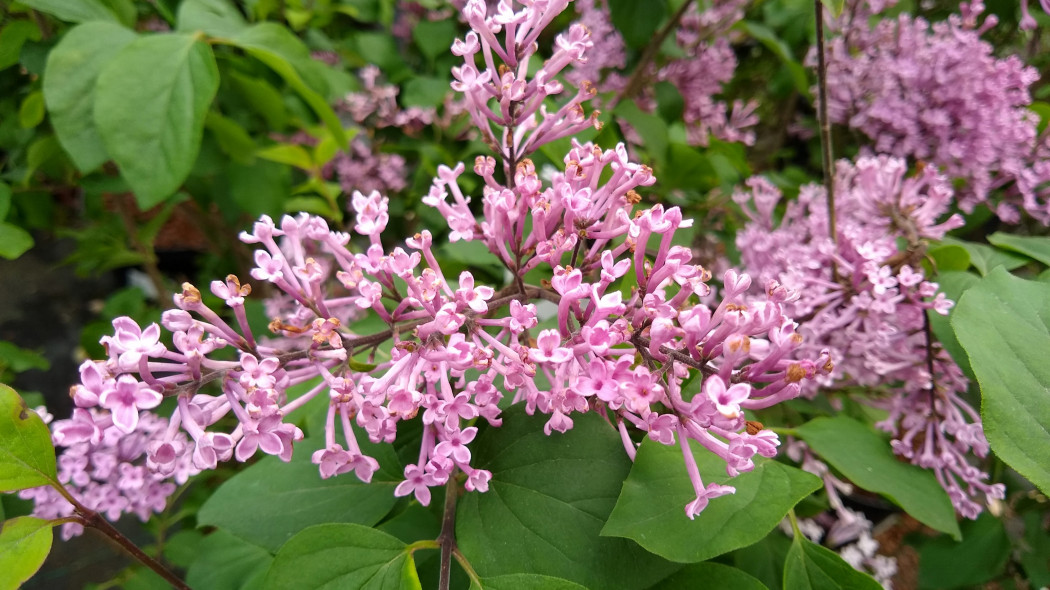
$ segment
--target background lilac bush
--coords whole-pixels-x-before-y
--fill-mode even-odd
[[[52,536],[73,540],[91,528],[116,540],[140,562],[112,575],[117,585],[228,588],[340,587],[677,588],[712,579],[729,588],[1040,586],[1050,583],[1046,490],[1050,489],[1049,313],[1048,148],[1041,30],[1050,17],[1010,2],[931,6],[886,2],[542,0],[519,2],[132,0],[23,0],[6,11],[0,32],[0,147],[0,255],[13,260],[58,235],[74,244],[64,272],[123,273],[131,286],[109,297],[84,333],[70,396],[28,393],[20,383],[49,362],[4,330],[0,374],[22,392],[0,385],[0,481],[3,485],[3,587],[53,578]],[[826,36],[823,73],[815,35],[818,13]],[[171,268],[174,249],[192,252],[189,266]]]

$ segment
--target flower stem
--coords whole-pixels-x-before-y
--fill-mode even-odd
[[[818,116],[820,127],[823,175],[827,198],[828,220],[829,234],[837,250],[838,240],[836,221],[835,200],[832,165],[833,159],[830,126],[827,105],[827,69],[825,57],[824,26],[824,17],[822,0],[814,0],[816,26],[818,94]],[[837,265],[833,258],[831,262],[833,280],[838,281],[838,272]]]
[[[445,492],[444,512],[441,531],[438,538],[441,550],[438,590],[449,590],[452,555],[457,550],[455,538],[455,516],[457,499],[459,491],[458,484],[455,477],[450,476]]]

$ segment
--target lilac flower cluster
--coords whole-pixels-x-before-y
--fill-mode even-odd
[[[744,414],[798,396],[803,381],[832,371],[828,351],[799,355],[803,340],[783,311],[798,295],[774,281],[763,298],[749,297],[750,278],[729,270],[720,297],[711,299],[708,271],[693,263],[691,250],[674,244],[676,230],[691,225],[678,208],[653,207],[632,213],[641,198],[635,190],[655,182],[650,168],[630,161],[622,144],[611,150],[574,142],[561,171],[545,184],[526,155],[540,146],[594,124],[581,105],[594,91],[587,84],[560,106],[548,111],[544,100],[564,90],[554,76],[582,59],[592,40],[579,24],[556,38],[553,54],[536,71],[529,68],[540,34],[569,0],[528,3],[517,12],[505,1],[490,15],[481,0],[470,0],[464,10],[473,31],[452,47],[466,61],[454,70],[455,86],[502,164],[501,182],[495,157],[478,157],[473,170],[482,180],[481,206],[473,208],[458,183],[465,166],[441,167],[426,201],[447,217],[451,241],[480,240],[504,264],[512,280],[502,289],[482,284],[467,270],[451,281],[438,263],[431,232],[422,232],[389,249],[381,239],[389,221],[388,200],[377,192],[353,194],[354,232],[332,230],[324,219],[304,214],[275,221],[264,215],[241,240],[257,246],[251,278],[272,284],[270,339],[252,333],[244,303],[252,288],[232,275],[209,286],[225,309],[212,309],[196,286],[186,283],[160,322],[172,334],[169,346],[155,323],[143,328],[127,317],[114,321],[115,334],[105,339],[109,359],[84,365],[81,384],[72,391],[79,413],[54,433],[57,445],[73,449],[80,465],[95,465],[114,443],[127,464],[176,481],[230,459],[245,461],[261,452],[289,460],[303,433],[288,416],[317,397],[328,400],[323,447],[311,456],[323,478],[351,472],[367,483],[380,465],[362,450],[361,436],[375,443],[393,443],[404,421],[420,421],[423,430],[417,461],[407,466],[394,494],[429,503],[432,489],[461,474],[466,490],[486,492],[492,474],[473,465],[469,445],[482,425],[499,426],[504,392],[531,413],[547,414],[546,433],[571,429],[575,413],[598,412],[620,433],[628,455],[635,456],[634,429],[664,444],[679,444],[697,497],[684,508],[692,518],[713,498],[734,491],[730,486],[704,484],[687,441],[692,440],[724,459],[730,476],[753,469],[755,455],[773,457],[780,440]],[[166,488],[121,489],[110,516],[129,510],[158,509]],[[388,328],[375,334],[353,334],[346,325],[362,313],[376,314]],[[542,328],[535,300],[557,304],[551,327]],[[165,397],[176,405],[165,423],[151,414]],[[85,478],[71,466],[68,479],[77,494],[87,493]]]
[[[671,83],[679,90],[684,102],[683,119],[686,125],[687,139],[692,145],[707,145],[710,137],[752,144],[755,135],[748,129],[758,123],[753,111],[758,105],[735,100],[731,106],[716,99],[735,72],[737,61],[727,36],[730,27],[743,18],[746,0],[734,0],[726,2],[717,2],[706,8],[691,6],[683,16],[675,33],[675,42],[680,55],[658,68],[646,64],[652,71],[646,73],[655,79]],[[577,0],[576,7],[580,16],[577,22],[591,30],[599,45],[586,62],[577,66],[565,77],[575,82],[589,81],[595,84],[600,92],[624,92],[630,80],[621,73],[626,64],[626,47],[622,37],[613,26],[608,4],[602,0]],[[629,97],[644,109],[650,111],[656,107],[652,91],[643,91],[639,96]]]
[[[969,212],[978,204],[987,204],[1003,221],[1018,223],[1021,208],[1044,224],[1050,223],[1050,193],[1045,185],[1050,179],[1050,142],[1037,132],[1038,116],[1027,108],[1031,103],[1029,88],[1040,77],[1036,70],[1025,66],[1017,56],[995,58],[992,45],[982,40],[981,34],[996,23],[994,15],[978,24],[983,5],[978,1],[960,4],[961,14],[934,24],[906,15],[880,21],[873,29],[868,26],[869,17],[883,6],[861,0],[853,2],[837,24],[840,34],[828,44],[828,107],[830,119],[859,130],[872,139],[874,151],[934,164],[947,176],[962,181],[958,196],[960,207]]]
[[[822,386],[841,388],[858,385],[882,394],[864,401],[888,411],[888,418],[876,425],[894,435],[894,452],[916,464],[934,471],[959,513],[973,519],[981,512],[981,498],[1003,498],[1004,487],[987,483],[988,475],[968,463],[968,456],[986,457],[989,449],[978,414],[963,397],[968,382],[946,352],[932,340],[926,317],[927,309],[944,315],[954,304],[937,291],[938,285],[927,280],[922,265],[926,240],[942,239],[945,232],[963,224],[958,214],[940,223],[954,197],[947,180],[929,165],[914,177],[906,177],[907,168],[903,160],[883,156],[858,158],[856,164],[840,161],[835,178],[837,237],[830,237],[824,189],[813,184],[802,187],[798,200],[788,204],[781,222],[774,221],[774,211],[781,197],[780,191],[763,178],[750,179],[750,191],[735,195],[752,220],[737,238],[745,269],[764,280],[776,281],[802,294],[785,311],[800,322],[799,332],[806,338],[802,351],[828,347],[837,360],[833,373],[818,380]]]

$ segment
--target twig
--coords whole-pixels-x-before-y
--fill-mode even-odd
[[[824,27],[824,21],[822,0],[814,0],[816,22],[818,94],[818,114],[820,129],[823,174],[827,200],[829,234],[837,250],[838,242],[834,188],[832,165],[833,160],[830,127],[827,106],[827,72],[825,56]],[[833,280],[837,282],[839,277],[836,261],[832,258],[831,263]]]
[[[614,106],[623,100],[632,98],[638,93],[645,82],[647,68],[655,58],[663,42],[676,27],[692,3],[692,0],[685,0],[668,22],[654,37],[646,47],[638,62],[631,76],[628,80],[623,89],[609,105]]]
[[[459,489],[457,481],[455,477],[450,476],[445,491],[444,511],[441,531],[438,538],[441,550],[438,590],[449,590],[452,555],[457,549],[455,537],[455,515]]]

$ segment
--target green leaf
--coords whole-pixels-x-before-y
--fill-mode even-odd
[[[617,105],[614,111],[615,116],[621,118],[632,126],[642,139],[644,148],[658,165],[662,165],[667,160],[669,140],[667,124],[659,116],[643,112],[633,101],[624,101]]]
[[[222,151],[236,161],[243,164],[250,164],[254,159],[256,146],[251,137],[243,127],[232,119],[223,116],[212,110],[206,115],[205,125],[215,137]]]
[[[291,172],[289,168],[275,163],[256,159],[252,165],[241,165],[233,162],[227,169],[227,175],[230,185],[230,194],[235,203],[246,213],[256,219],[262,214],[267,214],[277,218],[283,210],[282,204],[290,191],[291,179]]]
[[[817,418],[794,430],[823,459],[861,488],[884,495],[922,523],[958,538],[960,534],[950,499],[932,472],[899,460],[893,453],[889,443],[866,425],[844,416],[832,418]]]
[[[571,581],[559,578],[534,574],[510,574],[481,579],[481,586],[472,581],[469,590],[587,590],[585,587]]]
[[[844,5],[844,0],[820,0],[822,4],[829,13],[832,18],[838,18],[842,13]]]
[[[668,152],[668,165],[663,168],[663,173],[659,180],[663,188],[678,188],[698,192],[703,192],[720,184],[716,171],[707,157],[692,146],[679,143],[671,143]]]
[[[675,570],[675,566],[646,553],[629,540],[600,537],[599,533],[611,511],[630,465],[616,431],[594,412],[573,417],[575,427],[563,434],[544,435],[543,428],[548,416],[528,416],[520,404],[503,413],[503,427],[485,429],[473,444],[475,466],[493,472],[488,493],[469,493],[460,499],[457,511],[457,539],[463,553],[481,577],[528,572],[567,579],[592,588],[644,588]]]
[[[27,129],[33,128],[40,124],[43,120],[45,115],[45,109],[43,95],[41,91],[34,91],[27,96],[23,101],[19,109],[18,117],[20,126]]]
[[[965,271],[971,266],[971,258],[969,252],[962,246],[955,244],[941,244],[936,246],[931,247],[928,252],[935,262],[937,272],[940,273],[951,271]]]
[[[327,99],[304,82],[302,73],[309,63],[309,51],[291,32],[275,23],[260,23],[247,28],[229,42],[243,49],[282,77],[289,86],[298,93],[330,131],[342,149],[347,149],[349,140],[338,117],[329,105]]]
[[[1050,365],[1045,358],[1050,346],[1050,284],[1020,279],[997,267],[979,283],[965,292],[951,321],[956,334],[966,351],[981,388],[983,428],[992,449],[999,457],[1046,493],[1050,493],[1050,405],[1046,402],[1050,389]]]
[[[278,144],[257,151],[255,155],[263,159],[270,161],[294,166],[305,171],[311,171],[314,167],[313,158],[308,150],[302,146],[294,144]]]
[[[945,588],[976,587],[999,576],[1003,571],[1011,553],[1011,543],[1004,528],[1003,522],[986,511],[975,521],[964,521],[963,526],[963,540],[957,543],[945,538],[932,539],[919,549],[919,588]]]
[[[233,37],[248,27],[248,23],[234,5],[228,0],[183,0],[178,9],[176,30],[187,32],[201,31],[215,37]]]
[[[109,158],[93,118],[97,78],[103,67],[127,45],[136,39],[136,33],[116,24],[107,22],[90,22],[75,27],[69,31],[49,54],[43,84],[44,98],[51,115],[51,122],[59,141],[77,168],[84,174],[101,166]]]
[[[0,588],[17,588],[37,572],[50,552],[53,538],[51,521],[27,516],[12,519],[0,523]]]
[[[45,357],[34,351],[22,348],[10,342],[0,341],[0,372],[2,372],[5,368],[17,373],[33,369],[42,370],[46,370],[51,366]]]
[[[20,227],[4,222],[0,222],[0,257],[13,260],[19,257],[34,245],[34,240],[30,234]]]
[[[266,577],[265,586],[267,590],[331,589],[350,590],[394,589],[414,586],[404,583],[404,570],[414,567],[410,553],[403,542],[385,533],[364,526],[352,524],[320,524],[306,529],[290,539],[278,552]],[[414,585],[418,589],[418,579]]]
[[[621,34],[627,45],[634,49],[642,48],[652,41],[660,24],[667,15],[667,0],[653,0],[642,2],[635,0],[609,0],[608,5],[611,16],[612,23]]]
[[[92,21],[104,21],[119,23],[118,17],[99,0],[20,0],[21,3],[32,8],[49,14],[63,21],[78,23]]]
[[[795,58],[791,47],[771,29],[759,23],[751,21],[741,21],[732,28],[742,30],[759,42],[780,59],[789,72],[795,89],[804,96],[810,96],[810,84],[805,69]]]
[[[283,96],[271,85],[263,79],[248,76],[236,71],[228,71],[224,80],[230,81],[236,92],[243,98],[247,105],[265,119],[267,127],[272,131],[281,131],[286,125],[289,117],[284,102]]]
[[[41,41],[41,33],[36,23],[30,20],[11,20],[0,29],[0,71],[18,63],[20,58],[21,50],[27,41]]]
[[[421,20],[412,29],[412,38],[416,45],[427,58],[432,61],[448,52],[457,34],[457,29],[455,21],[451,19],[446,19],[437,21]]]
[[[352,473],[321,480],[317,466],[310,462],[310,449],[298,448],[290,463],[284,463],[275,457],[266,457],[224,483],[205,503],[198,514],[198,526],[217,526],[245,540],[275,552],[291,537],[308,526],[321,523],[355,523],[371,526],[379,522],[397,502],[392,490],[402,478],[400,473],[384,469],[376,472],[371,484],[362,483]],[[390,464],[387,459],[377,457],[383,465]]]
[[[11,207],[13,195],[13,191],[9,185],[3,182],[0,182],[0,221],[6,219]]]
[[[12,491],[52,484],[57,478],[55,453],[49,429],[35,412],[27,407],[19,395],[7,385],[0,384],[0,492]]]
[[[994,267],[1003,266],[1009,271],[1028,263],[1027,259],[1021,256],[982,244],[946,238],[941,243],[963,246],[970,255],[971,262],[981,275],[987,275]]]
[[[741,570],[730,566],[712,562],[702,562],[689,565],[673,575],[652,587],[652,590],[690,590],[697,587],[697,580],[703,580],[704,587],[715,588],[722,590],[766,590],[766,586],[756,578]]]
[[[879,590],[883,587],[868,575],[858,571],[846,562],[836,553],[822,546],[814,544],[800,534],[796,534],[785,562],[784,579],[783,586],[785,590]]]
[[[1019,253],[1041,262],[1045,265],[1050,266],[1050,237],[1021,236],[1002,232],[997,232],[987,237],[989,242],[1003,249]]]
[[[199,544],[197,557],[188,568],[185,580],[190,587],[212,590],[243,590],[261,588],[266,572],[273,560],[271,553],[262,547],[246,542],[220,529],[206,536]]]
[[[146,210],[164,200],[177,190],[192,168],[199,152],[206,113],[218,89],[219,74],[211,48],[192,34],[163,34],[139,38],[124,47],[102,70],[98,78],[94,113],[99,132],[106,147],[134,192],[140,209]]]
[[[976,380],[967,355],[962,346],[959,342],[951,325],[951,319],[958,309],[957,305],[949,311],[949,315],[945,316],[933,310],[927,310],[931,328],[936,338],[968,378],[972,380]],[[939,290],[957,304],[965,291],[980,281],[980,277],[974,273],[950,271],[938,273],[934,278],[939,285]]]
[[[819,478],[795,468],[769,460],[757,460],[754,471],[731,478],[726,475],[725,463],[711,452],[692,450],[705,481],[736,487],[736,493],[716,498],[692,521],[685,515],[684,507],[696,497],[684,464],[680,447],[664,445],[646,438],[640,447],[634,465],[602,534],[631,538],[648,550],[673,561],[685,563],[699,562],[751,544],[761,539],[776,526],[796,503],[821,486]]]
[[[442,104],[446,96],[450,91],[449,81],[444,78],[416,76],[405,82],[399,95],[403,106],[408,107],[416,106],[421,107],[436,107]]]
[[[734,551],[731,555],[733,565],[758,579],[768,588],[778,590],[782,587],[784,563],[791,546],[791,540],[778,531],[774,531],[759,542],[747,547]]]

